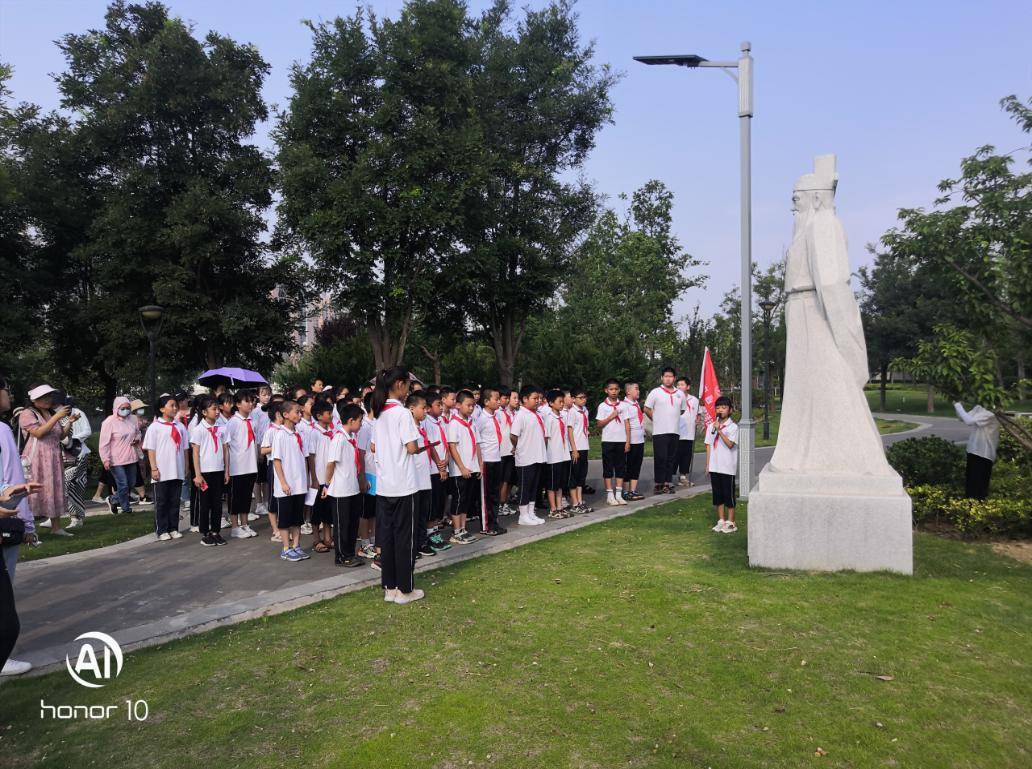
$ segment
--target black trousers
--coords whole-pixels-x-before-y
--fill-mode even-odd
[[[246,516],[250,511],[251,502],[255,484],[258,476],[254,473],[230,476],[229,497],[229,509],[231,514]]]
[[[680,475],[688,477],[690,476],[692,469],[694,454],[694,440],[690,440],[680,439],[678,443],[678,468]]]
[[[377,496],[376,539],[380,550],[381,572],[381,583],[384,589],[389,590],[400,589],[404,594],[413,590],[413,574],[415,558],[416,494],[411,494],[406,496],[394,497]]]
[[[429,543],[429,535],[427,531],[432,504],[432,489],[422,489],[416,492],[416,518],[415,549],[417,552]]]
[[[644,456],[644,443],[636,444],[632,443],[630,446],[630,451],[626,453],[625,466],[623,477],[625,482],[632,480],[637,481],[640,476],[640,472]]]
[[[5,559],[0,554],[0,667],[6,664],[20,634],[20,622],[16,610],[15,599],[12,582],[6,567]]]
[[[540,469],[545,465],[539,464],[533,464],[529,465],[516,467],[518,477],[519,493],[519,505],[521,506],[534,503],[535,501],[540,479],[543,474]]]
[[[155,482],[152,486],[155,506],[155,528],[158,535],[179,530],[180,504],[183,480],[178,479]]]
[[[984,500],[988,495],[991,476],[994,462],[983,457],[968,453],[967,457],[965,487],[965,494],[968,498]]]
[[[202,473],[203,478],[207,483],[207,490],[196,489],[198,525],[201,533],[220,533],[222,516],[222,501],[224,485],[224,470]]]
[[[665,434],[653,435],[655,486],[670,484],[677,464],[677,445],[680,438],[676,432]]]
[[[446,482],[441,480],[439,473],[435,472],[430,475],[431,483],[431,498],[429,516],[429,520],[436,521],[443,520],[445,512]]]
[[[363,504],[362,493],[346,497],[328,497],[332,504],[335,554],[335,562],[339,564],[356,556],[356,542],[359,522]]]
[[[484,500],[481,524],[484,530],[493,529],[497,524],[497,509],[502,500],[500,498],[500,490],[503,479],[502,462],[484,462],[485,474],[483,484]]]

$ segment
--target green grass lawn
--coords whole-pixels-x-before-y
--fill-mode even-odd
[[[762,436],[762,412],[759,413],[755,426],[756,444],[759,447],[775,445],[779,426],[780,411],[770,415],[770,438],[765,440]],[[888,420],[876,419],[875,421],[881,434],[886,434],[899,432],[915,428],[915,423],[896,420]],[[593,435],[589,437],[591,457],[597,459],[601,458],[601,437]],[[644,457],[653,457],[653,449],[651,440],[646,438]],[[696,450],[700,452],[705,451],[700,434],[696,439]]]
[[[130,654],[119,678],[100,690],[83,690],[64,672],[3,683],[0,730],[6,767],[146,766],[151,767],[503,767],[507,768],[624,767],[1027,767],[1032,757],[1032,568],[993,553],[989,546],[915,535],[916,576],[790,573],[747,568],[745,534],[715,535],[706,499],[681,501],[418,577],[429,598],[408,607],[386,605],[375,588]],[[40,698],[48,704],[120,704],[120,719],[90,722],[40,720]],[[125,721],[125,699],[146,699],[151,717],[142,723]]]
[[[111,545],[154,532],[155,528],[153,508],[141,508],[132,514],[91,516],[88,510],[85,525],[71,530],[73,537],[54,537],[48,528],[36,528],[41,542],[39,547],[21,546],[18,559],[25,561],[83,551]],[[62,524],[67,525],[68,519],[64,518]]]
[[[886,405],[885,412],[920,415],[929,415],[927,409],[927,390],[923,387],[910,388],[906,387],[890,387],[886,392]],[[956,413],[952,403],[937,394],[934,400],[934,411],[931,415],[938,416],[955,417]],[[865,390],[870,408],[874,411],[882,411],[880,404],[880,394],[877,385],[869,385]],[[1026,412],[1032,412],[1032,400],[1012,401],[1006,407],[1011,410]],[[972,404],[967,404],[969,409]]]

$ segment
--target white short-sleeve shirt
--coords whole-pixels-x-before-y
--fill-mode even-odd
[[[356,437],[338,429],[335,433],[330,445],[328,460],[334,464],[334,475],[327,489],[327,495],[334,497],[349,497],[359,494],[360,490],[358,476],[358,467],[360,460]]]
[[[332,425],[328,429],[317,424],[316,428],[312,429],[309,434],[310,445],[310,453],[314,458],[315,473],[318,485],[326,484],[327,466],[330,461],[331,445],[335,430]]]
[[[375,421],[372,440],[377,468],[377,496],[401,497],[416,493],[419,489],[416,466],[413,455],[409,454],[405,445],[410,442],[420,443],[420,436],[410,410],[406,408],[397,399],[389,399],[384,408]]]
[[[216,424],[210,425],[203,419],[190,429],[189,433],[191,445],[198,445],[200,465],[200,472],[216,472],[225,470],[224,455],[223,451],[224,439],[221,428]]]
[[[496,463],[501,460],[501,451],[507,441],[511,449],[511,442],[508,438],[508,430],[503,428],[504,420],[499,415],[497,409],[493,414],[484,409],[477,420],[475,431],[481,450],[484,462]]]
[[[459,455],[467,470],[473,473],[479,472],[479,462],[477,458],[477,447],[476,430],[473,424],[460,417],[452,417],[447,429],[448,445],[455,444]],[[449,474],[452,478],[462,475],[458,463],[449,456]]]
[[[550,409],[550,413],[545,418],[546,436],[547,440],[546,451],[547,463],[554,464],[569,461],[571,456],[567,431],[565,421],[561,413],[556,413]]]
[[[257,451],[258,447],[257,430],[254,424],[254,420],[246,419],[238,413],[234,415],[223,429],[222,433],[229,448],[230,475],[234,476],[252,474],[257,473]],[[252,432],[249,439],[247,427],[250,422]]]
[[[598,405],[596,412],[596,421],[600,421],[609,417],[615,410],[619,416],[602,427],[602,442],[614,442],[625,443],[627,439],[626,430],[624,422],[631,417],[625,401],[620,401],[614,404],[607,399]]]
[[[574,405],[566,413],[566,424],[572,430],[573,436],[573,446],[580,451],[588,450],[589,446],[589,422],[587,409]]]
[[[694,440],[696,435],[697,419],[699,412],[699,399],[689,393],[686,397],[686,406],[685,410],[681,415],[679,423],[679,440]]]
[[[644,418],[645,416],[640,404],[625,398],[624,403],[626,404],[631,430],[631,444],[643,444],[645,441]]]
[[[518,441],[514,451],[515,465],[520,467],[547,462],[544,421],[539,414],[526,408],[520,408],[515,415],[510,433],[517,437]]]
[[[307,463],[306,454],[300,433],[288,427],[284,427],[274,430],[270,430],[272,450],[270,456],[271,460],[280,460],[284,477],[290,488],[289,495],[282,487],[278,473],[273,473],[274,481],[273,488],[274,496],[279,498],[307,493],[308,489]]]
[[[145,451],[154,450],[160,481],[181,480],[185,478],[185,453],[190,444],[185,428],[178,421],[167,422],[159,418],[150,425],[144,435],[142,447]],[[179,442],[178,447],[172,434],[179,435]]]
[[[707,469],[711,473],[719,473],[733,475],[737,474],[738,464],[738,437],[739,429],[737,424],[729,418],[722,426],[723,433],[735,445],[729,449],[718,435],[715,421],[707,431],[707,444],[710,448]]]
[[[653,389],[648,395],[644,405],[652,410],[653,435],[674,434],[679,434],[679,428],[680,416],[685,407],[684,393],[676,388],[669,390],[661,386]]]

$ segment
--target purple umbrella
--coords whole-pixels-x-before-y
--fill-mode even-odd
[[[229,387],[250,387],[268,384],[266,380],[257,372],[235,367],[223,367],[206,371],[199,376],[198,383],[210,387],[225,385]]]

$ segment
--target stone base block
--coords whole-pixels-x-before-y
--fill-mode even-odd
[[[903,492],[891,496],[829,495],[760,491],[754,488],[748,500],[748,553],[750,566],[784,569],[831,571],[852,570],[862,572],[885,570],[909,575],[913,573],[912,528],[912,507],[910,497]]]

